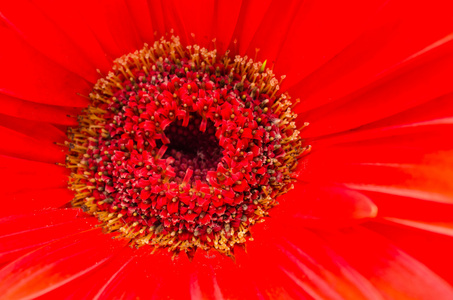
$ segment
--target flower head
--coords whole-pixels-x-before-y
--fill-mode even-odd
[[[110,73],[96,83],[90,97],[93,103],[78,116],[79,127],[69,130],[70,143],[66,166],[72,171],[70,184],[75,196],[71,204],[99,217],[107,231],[118,232],[138,247],[149,244],[155,250],[162,246],[176,253],[184,250],[191,258],[199,247],[204,250],[213,249],[232,256],[234,246],[245,243],[251,225],[260,222],[277,203],[276,198],[291,189],[298,158],[310,148],[303,148],[288,95],[279,93],[279,82],[266,66],[238,56],[232,61],[228,55],[218,59],[216,52],[195,46],[182,47],[178,38],[173,36],[171,41],[161,40],[140,50],[117,59]]]
[[[451,2],[443,0],[426,3],[404,1],[249,1],[237,2],[147,1],[105,1],[51,2],[41,1],[4,1],[0,5],[1,64],[0,81],[0,166],[2,173],[0,236],[0,294],[7,299],[62,298],[287,299],[448,299],[453,296],[451,246],[453,208],[451,118],[453,114],[451,77],[453,68]],[[227,247],[215,247],[216,236],[228,240]],[[199,247],[192,261],[175,250],[190,254]]]

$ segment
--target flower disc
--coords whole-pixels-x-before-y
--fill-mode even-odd
[[[90,95],[92,104],[79,115],[79,127],[71,129],[67,167],[72,170],[70,187],[76,194],[72,204],[98,217],[109,232],[117,232],[136,246],[151,245],[154,249],[166,248],[177,253],[184,251],[191,256],[199,248],[206,250],[214,249],[231,256],[235,244],[243,244],[250,235],[250,227],[268,215],[268,210],[277,204],[275,198],[291,189],[298,157],[309,151],[309,147],[303,148],[294,120],[296,116],[291,110],[292,103],[288,95],[279,92],[279,82],[264,64],[239,56],[232,60],[226,55],[219,58],[215,50],[209,51],[196,45],[183,48],[175,36],[170,42],[162,39],[151,47],[146,45],[143,49],[117,59],[111,73],[98,81]]]

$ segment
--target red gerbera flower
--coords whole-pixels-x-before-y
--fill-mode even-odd
[[[452,127],[453,19],[450,1],[440,0],[428,4],[405,1],[245,1],[241,2],[125,1],[83,1],[68,3],[39,0],[0,3],[1,62],[0,83],[0,166],[2,170],[0,224],[0,293],[5,299],[114,298],[152,298],[303,299],[307,298],[360,299],[448,299],[453,297],[451,262],[453,217]],[[241,114],[246,116],[246,97],[264,101],[247,81],[236,74],[224,65],[207,64],[203,72],[224,78],[224,82],[206,79],[202,90],[229,86],[232,98],[211,93],[188,97],[201,79],[184,75],[180,82],[150,77],[148,70],[118,77],[119,90],[129,106],[107,107],[114,112],[124,108],[124,119],[106,113],[105,107],[94,108],[93,118],[110,117],[109,134],[118,134],[125,148],[100,138],[96,145],[109,148],[104,153],[88,152],[72,156],[79,168],[94,167],[91,179],[71,188],[83,198],[83,210],[92,213],[101,207],[103,225],[94,217],[70,205],[75,194],[67,189],[69,170],[55,163],[64,164],[68,151],[59,145],[67,141],[67,127],[75,128],[86,113],[80,111],[91,102],[82,96],[90,94],[99,78],[108,76],[115,59],[172,34],[179,36],[182,46],[197,45],[225,54],[257,57],[277,74],[287,76],[281,87],[300,102],[295,108],[297,129],[303,127],[301,146],[311,145],[311,154],[300,158],[294,190],[278,198],[279,205],[271,209],[265,223],[252,226],[253,241],[246,232],[245,250],[234,248],[234,260],[214,250],[198,250],[193,260],[167,251],[173,241],[156,250],[147,245],[138,249],[127,246],[131,239],[149,241],[133,228],[138,209],[149,212],[154,203],[147,200],[154,192],[160,211],[144,216],[161,240],[173,223],[178,201],[182,201],[180,223],[196,221],[197,227],[180,229],[179,241],[229,232],[255,218],[253,204],[254,185],[286,189],[290,176],[270,164],[287,156],[273,157],[274,149],[263,151],[259,143],[248,144],[250,156],[230,147],[231,157],[241,157],[251,163],[226,167],[245,173],[235,178],[226,168],[214,171],[202,166],[217,163],[218,151],[209,141],[222,138],[221,146],[270,138],[292,140],[275,129],[279,123],[273,119],[269,131],[246,129],[238,134],[203,137],[202,144],[216,154],[205,164],[206,152],[177,154],[183,145],[165,157],[166,133],[161,123],[174,118],[164,126],[195,124],[208,135],[213,126],[233,133],[238,123],[221,123],[228,118],[235,119],[234,109],[245,107]],[[209,206],[204,193],[212,192],[212,203],[226,216],[222,228],[216,228],[208,210],[197,212],[184,189],[180,192],[161,183],[171,177],[179,183],[199,185],[198,207]],[[153,64],[163,72],[190,74],[191,61],[179,53],[174,60]],[[117,208],[129,213],[123,232],[128,239],[113,237],[104,230],[118,218]],[[152,83],[156,85],[130,101],[129,89]],[[138,180],[133,188],[117,178],[128,171]],[[115,179],[108,170],[97,173],[104,163],[117,163]],[[83,189],[98,180],[105,183],[89,187],[97,193],[88,201]],[[124,188],[125,203],[105,195]],[[257,112],[266,119],[267,110],[252,103],[249,114]],[[234,103],[220,108],[216,103],[222,99]],[[75,146],[85,147],[75,136],[69,136]],[[159,95],[163,97],[154,107],[150,99]],[[156,153],[141,150],[144,146],[156,147]],[[139,113],[140,101],[151,106]],[[215,247],[207,239],[199,248]],[[147,109],[158,114],[159,121],[151,118]],[[177,106],[172,99],[179,99],[188,106]],[[152,177],[156,174],[168,171],[169,177]],[[129,159],[142,169],[123,164]],[[253,161],[260,155],[269,165]],[[179,131],[177,127],[169,136],[173,140]],[[191,161],[197,168],[181,167]],[[240,210],[224,212],[237,204]],[[195,162],[191,154],[204,157]],[[277,203],[266,201],[266,209]]]

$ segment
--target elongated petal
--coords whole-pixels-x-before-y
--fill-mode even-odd
[[[7,142],[0,144],[0,154],[26,159],[51,163],[64,162],[66,156],[62,147],[37,140],[33,138],[8,128],[0,127],[0,139]]]
[[[333,235],[325,236],[331,246],[362,274],[368,278],[372,284],[380,290],[386,297],[402,299],[432,299],[433,297],[437,299],[449,299],[453,293],[452,287],[422,264],[406,254],[378,235],[366,230],[351,230],[343,232],[346,234]]]
[[[375,16],[370,15],[370,20],[363,26],[365,30],[361,36],[317,70],[301,68],[300,73],[302,75],[314,71],[311,75],[290,90],[296,92],[304,99],[304,105],[299,108],[304,111],[340,100],[347,95],[356,96],[363,93],[363,89],[368,90],[375,87],[378,79],[393,74],[387,80],[395,78],[398,74],[394,71],[417,60],[413,60],[421,55],[427,57],[430,51],[448,41],[448,37],[452,31],[452,23],[451,16],[448,12],[451,8],[451,3],[441,0],[431,4],[422,3],[412,3],[408,1],[397,1],[387,2],[376,12]],[[328,59],[328,57],[314,58],[314,64],[320,59]],[[328,45],[327,49],[336,49],[335,45]],[[329,50],[322,49],[318,52],[324,53]],[[425,19],[426,23],[420,23],[420,19]],[[316,51],[316,49],[300,51]],[[450,53],[446,48],[444,53]],[[324,42],[329,43],[328,38]],[[337,40],[333,39],[333,43]]]
[[[0,126],[13,130],[18,133],[23,134],[41,142],[44,144],[53,144],[57,142],[61,143],[66,140],[66,134],[56,127],[51,124],[38,121],[26,120],[5,115],[0,114]]]
[[[405,226],[395,226],[395,224],[389,223],[375,223],[371,224],[368,224],[367,227],[389,239],[392,243],[424,264],[452,285],[453,281],[453,275],[451,272],[453,265],[453,261],[444,258],[448,257],[453,250],[453,244],[450,236],[438,234]]]
[[[374,218],[377,214],[378,208],[368,197],[356,191],[339,186],[326,186],[314,184],[295,184],[295,192],[291,192],[282,200],[282,204],[273,216],[283,218],[291,216],[295,218],[300,218],[305,224],[305,226],[323,227],[350,226],[359,222],[367,221],[370,218]]]
[[[0,5],[1,15],[2,19],[28,43],[43,54],[66,69],[93,83],[97,80],[96,71],[84,55],[63,32],[60,27],[55,26],[39,9],[36,5],[26,0],[19,0],[19,2],[12,3],[4,2]],[[20,11],[16,9],[19,5],[21,7]]]
[[[388,5],[386,1],[379,0],[375,1],[359,1],[352,0],[343,2],[333,1],[320,1],[306,2],[288,29],[282,32],[286,33],[285,37],[276,57],[276,72],[287,76],[283,84],[290,87],[304,78],[309,74],[318,70],[322,66],[327,63],[352,43],[372,24],[378,14]],[[343,7],[351,7],[355,8],[343,11]],[[307,100],[304,99],[304,108]],[[303,91],[301,97],[307,91]],[[341,9],[342,13],[338,13]]]
[[[0,93],[6,94],[17,98],[35,102],[54,105],[71,106],[77,106],[81,107],[86,105],[87,101],[76,93],[87,94],[90,88],[86,81],[48,59],[29,46],[10,30],[0,26],[0,35],[4,44],[9,46],[0,48],[0,61],[4,71],[0,73],[0,79],[2,83],[0,89]]]
[[[2,209],[0,212],[0,217],[12,215],[18,213],[31,213],[39,210],[46,209],[60,208],[68,204],[74,197],[73,193],[64,186],[60,187],[45,188],[45,185],[41,185],[38,190],[26,191],[18,191],[8,195],[2,195]]]
[[[20,209],[9,216],[0,219],[1,226],[0,237],[1,241],[0,246],[0,262],[4,264],[45,245],[68,236],[73,235],[91,229],[96,222],[93,218],[88,219],[84,218],[80,212],[76,210],[61,210],[57,209],[37,210],[32,213],[22,213]]]
[[[90,78],[95,79],[94,75],[93,68],[106,72],[110,69],[112,61],[115,57],[110,57],[107,55],[91,29],[88,25],[80,10],[79,6],[67,1],[56,2],[51,0],[38,0],[33,3],[58,30],[68,37],[66,43],[75,45],[77,49],[75,49],[79,54],[81,58],[86,58],[92,67],[88,71],[84,78]],[[54,49],[51,52],[46,49],[42,52],[57,62],[61,58],[57,57],[62,54]],[[60,13],[63,11],[70,11],[74,13]],[[77,74],[81,73],[84,71],[76,72]],[[63,54],[65,53],[63,49]]]
[[[385,82],[377,83],[359,95],[349,95],[335,103],[322,107],[315,111],[308,113],[305,119],[316,124],[306,130],[305,134],[309,137],[320,136],[348,130],[367,124],[380,119],[388,117],[452,92],[452,88],[447,79],[452,75],[453,63],[453,56],[449,55],[443,56],[439,55],[433,57],[431,62],[414,69],[407,66],[404,73]],[[452,41],[444,51],[450,53],[453,42]],[[417,60],[413,62],[417,65]],[[427,55],[431,54],[429,51]]]
[[[76,119],[67,115],[75,116],[79,110],[63,106],[59,106],[36,103],[12,97],[4,94],[0,94],[0,102],[2,106],[2,114],[8,115],[14,117],[29,120],[68,125],[76,125],[77,123]]]
[[[108,238],[100,232],[100,230],[83,232],[76,236],[70,237],[70,242],[65,239],[45,246],[27,254],[12,262],[0,271],[0,277],[3,283],[1,287],[1,291],[4,296],[11,298],[32,299],[58,287],[97,268],[102,266],[111,256],[112,248],[108,246]],[[100,239],[104,239],[103,243],[92,243]]]
[[[202,47],[213,48],[214,43],[211,41],[215,39],[215,45],[219,53],[224,53],[230,43],[234,29],[238,20],[239,12],[242,7],[242,1],[217,2],[207,1],[198,1],[199,4],[191,2],[175,1],[167,1],[162,3],[162,10],[166,17],[164,20],[167,29],[174,29],[175,34],[179,35],[184,43],[188,44],[192,44],[195,39]],[[191,36],[194,34],[195,38]]]

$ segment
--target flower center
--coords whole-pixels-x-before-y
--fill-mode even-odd
[[[249,227],[264,220],[269,210],[277,204],[275,198],[291,189],[298,157],[310,150],[303,147],[294,121],[296,116],[291,110],[292,102],[287,94],[279,92],[279,82],[264,64],[237,55],[233,62],[227,55],[219,58],[215,50],[210,52],[196,45],[183,48],[175,36],[171,41],[161,40],[153,45],[117,59],[109,75],[99,80],[90,95],[93,103],[78,116],[79,126],[69,130],[69,152],[66,166],[72,170],[70,187],[75,193],[72,205],[98,217],[109,232],[116,232],[137,247],[148,245],[155,249],[167,248],[176,254],[184,250],[191,257],[198,248],[206,250],[214,249],[231,256],[234,246],[251,238]]]
[[[188,126],[183,126],[181,120],[169,125],[169,127],[164,131],[170,142],[164,158],[171,158],[175,160],[172,164],[175,175],[175,181],[181,185],[189,168],[193,174],[189,181],[190,185],[199,180],[204,184],[210,184],[207,180],[208,172],[213,172],[217,170],[218,163],[221,162],[223,148],[219,145],[219,141],[215,135],[216,130],[212,122],[208,120],[207,128],[204,133],[198,129],[203,119],[192,116],[188,116],[190,120]]]

